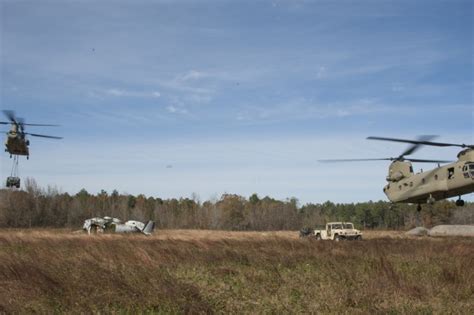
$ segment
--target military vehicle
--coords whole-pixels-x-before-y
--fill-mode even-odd
[[[119,219],[106,216],[103,218],[97,217],[85,220],[83,225],[83,229],[89,234],[94,233],[141,233],[147,235],[149,235],[154,232],[155,224],[153,221],[148,221],[145,225],[143,222],[132,220],[127,221],[123,224]]]
[[[327,223],[325,229],[317,229],[313,230],[313,232],[311,236],[318,240],[332,240],[336,241],[345,240],[362,240],[362,234],[359,230],[355,229],[353,223],[349,222],[331,222]]]
[[[13,187],[20,188],[20,179],[21,178],[17,177],[10,176],[9,178],[8,176],[6,183],[6,187]]]
[[[458,144],[435,142],[429,141],[437,136],[421,136],[414,140],[410,140],[393,138],[375,137],[369,137],[366,139],[407,143],[412,144],[399,157],[383,158],[319,160],[322,162],[345,162],[386,160],[391,161],[386,179],[388,183],[383,190],[389,200],[395,203],[413,203],[418,204],[417,210],[421,210],[421,204],[427,203],[432,205],[435,201],[458,196],[459,198],[456,202],[456,206],[464,206],[464,202],[461,198],[462,195],[468,194],[474,192],[474,145]],[[460,147],[464,149],[457,154],[457,161],[431,160],[424,159],[406,158],[406,156],[411,155],[423,145],[442,147]],[[432,163],[437,163],[438,167],[424,172],[414,173],[411,162]],[[450,163],[445,165],[440,166],[440,163]]]

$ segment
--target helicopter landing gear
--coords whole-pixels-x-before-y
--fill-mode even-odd
[[[427,204],[432,205],[436,202],[436,199],[432,197],[431,193],[427,200]]]
[[[465,203],[464,200],[461,199],[461,197],[460,195],[458,200],[456,200],[456,206],[461,207],[463,207]]]
[[[422,226],[421,223],[421,212],[422,208],[421,204],[418,204],[416,208],[417,212],[416,210],[415,217],[415,223],[416,227]]]

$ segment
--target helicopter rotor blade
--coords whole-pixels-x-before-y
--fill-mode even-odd
[[[26,133],[24,134],[33,136],[37,137],[40,137],[54,139],[64,139],[61,137],[52,136],[37,134],[30,133]]]
[[[16,124],[17,122],[15,116],[15,112],[11,110],[4,110],[2,111],[6,117],[10,120],[10,123],[14,123]]]
[[[353,159],[334,159],[318,160],[318,161],[323,163],[342,162],[353,162],[374,161],[402,161],[400,162],[407,161],[413,162],[428,163],[449,163],[454,161],[446,160],[440,160],[418,159],[408,159],[397,157],[399,158],[375,158]]]
[[[42,126],[57,127],[61,125],[53,124],[37,124],[23,123],[24,126]]]
[[[412,162],[427,163],[450,163],[454,161],[446,160],[437,160],[419,159],[406,159],[404,160]]]
[[[393,138],[379,137],[375,137],[371,136],[366,139],[373,140],[380,140],[385,141],[400,142],[405,143],[418,144],[432,146],[445,147],[454,146],[464,148],[474,148],[474,145],[458,144],[447,143],[435,142],[424,140],[412,140]]]
[[[422,145],[423,144],[418,143],[417,144],[413,144],[404,151],[399,157],[401,158],[407,155],[411,155],[412,154],[419,149]],[[416,141],[425,141],[425,142],[433,139],[437,137],[438,136],[432,135],[423,135],[418,137],[417,137]]]
[[[17,119],[18,125],[20,129],[21,132],[24,132],[24,118],[18,117]]]
[[[0,124],[5,125],[11,124],[11,122],[1,122],[0,120]]]
[[[361,159],[328,159],[318,160],[318,162],[327,163],[331,163],[336,162],[334,163],[343,162],[354,162],[373,161],[392,161],[397,159],[395,158],[365,158]]]

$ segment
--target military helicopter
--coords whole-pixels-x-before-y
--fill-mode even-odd
[[[464,202],[461,198],[462,195],[468,194],[474,192],[474,145],[458,144],[435,142],[429,141],[437,136],[421,136],[414,140],[379,137],[368,137],[369,140],[376,140],[398,142],[412,144],[402,154],[397,157],[385,158],[363,159],[351,159],[319,160],[322,162],[345,162],[386,160],[391,161],[386,179],[388,184],[382,189],[390,201],[396,203],[414,203],[418,205],[416,210],[421,211],[421,204],[432,204],[436,201],[457,196],[460,198],[456,201],[456,206],[464,206]],[[460,147],[464,149],[457,154],[457,161],[432,160],[407,158],[404,157],[412,154],[424,145],[442,147]],[[411,162],[424,163],[437,163],[438,167],[424,172],[414,173]],[[450,163],[442,166],[439,163],[440,163]]]
[[[0,124],[6,125],[11,124],[11,129],[7,133],[7,137],[5,143],[5,152],[10,152],[10,158],[15,155],[26,156],[29,160],[29,149],[28,147],[30,143],[26,137],[27,135],[31,136],[38,137],[53,139],[62,139],[62,137],[58,137],[38,134],[29,133],[25,132],[25,126],[57,126],[59,125],[43,124],[28,124],[24,122],[24,119],[16,117],[14,112],[10,110],[3,110],[4,115],[8,118],[9,122],[4,122],[0,121]]]
[[[5,152],[10,153],[10,158],[14,158],[11,174],[7,179],[6,184],[7,187],[13,187],[20,188],[20,179],[18,176],[18,170],[19,156],[26,156],[29,160],[29,149],[28,147],[30,143],[26,136],[30,136],[54,139],[63,139],[59,137],[29,133],[25,132],[25,126],[56,126],[58,125],[42,124],[26,124],[23,118],[16,117],[14,112],[10,110],[3,110],[4,115],[8,118],[8,122],[0,121],[0,125],[11,125],[11,129],[6,133],[7,137],[5,143]]]

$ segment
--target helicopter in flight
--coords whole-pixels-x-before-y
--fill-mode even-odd
[[[455,201],[457,206],[464,206],[465,202],[461,198],[462,195],[468,194],[474,192],[474,145],[458,144],[435,142],[429,141],[437,136],[421,136],[414,140],[379,137],[368,137],[369,140],[376,140],[398,142],[412,144],[404,152],[397,157],[366,159],[344,159],[320,160],[320,162],[348,162],[384,160],[391,161],[386,179],[388,183],[383,189],[385,194],[391,202],[398,203],[413,203],[418,205],[416,210],[421,211],[421,204],[432,204],[439,200],[459,196],[459,199]],[[457,154],[457,161],[431,160],[423,159],[407,158],[405,157],[412,154],[423,145],[441,147],[460,147],[464,149]],[[414,173],[411,162],[424,163],[438,163],[437,167],[429,171]],[[449,163],[442,166],[439,163]]]
[[[3,110],[4,115],[8,118],[9,122],[1,121],[0,120],[0,124],[6,125],[11,124],[11,129],[6,133],[7,137],[5,143],[5,152],[10,153],[10,158],[15,155],[25,156],[29,159],[29,148],[30,141],[26,138],[27,135],[31,136],[38,137],[53,139],[62,139],[62,137],[51,136],[31,133],[25,132],[25,126],[57,126],[59,125],[43,124],[33,124],[25,123],[24,119],[15,116],[14,111],[8,110]]]
[[[20,188],[20,179],[18,176],[18,170],[19,156],[26,156],[28,160],[30,154],[29,149],[30,142],[26,137],[29,136],[56,139],[62,139],[62,137],[44,135],[25,132],[25,126],[56,126],[58,125],[42,124],[26,124],[23,118],[16,117],[14,111],[8,110],[3,110],[4,115],[8,118],[9,121],[0,121],[0,125],[11,125],[11,129],[6,133],[7,137],[5,143],[5,152],[10,153],[10,158],[14,158],[11,174],[7,179],[6,184],[7,187],[13,187]]]

